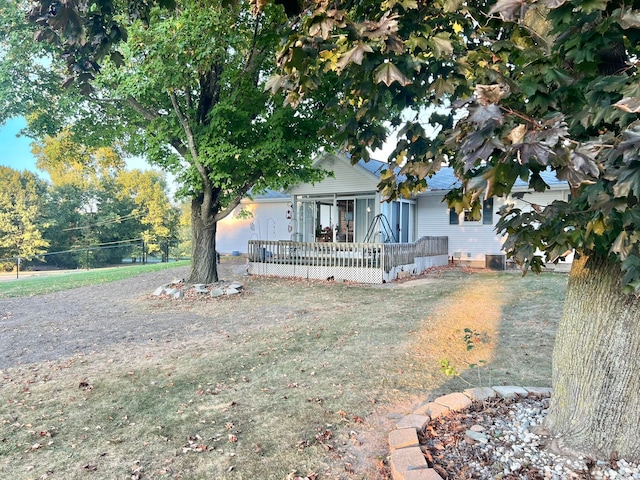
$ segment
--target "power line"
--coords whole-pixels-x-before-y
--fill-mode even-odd
[[[137,239],[120,240],[122,241],[105,242],[91,246],[92,245],[65,250],[64,251],[50,252],[32,256],[35,257],[44,257],[67,253],[76,253],[94,250],[101,250],[115,248],[134,246],[135,242],[139,242],[145,240],[142,238],[135,238]],[[15,257],[0,258],[0,262],[11,261],[16,260],[23,257],[13,256]]]
[[[144,215],[144,212],[140,212],[136,214],[131,214],[123,216],[118,216],[114,219],[107,220],[93,224],[75,227],[72,227],[61,230],[62,232],[85,229],[90,228],[97,226],[107,225],[117,223],[128,220],[140,217]]]

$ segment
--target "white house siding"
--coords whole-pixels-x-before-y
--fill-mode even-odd
[[[222,254],[229,254],[235,251],[246,254],[248,241],[252,239],[265,240],[291,240],[291,234],[289,228],[291,220],[286,217],[291,203],[290,199],[284,198],[270,199],[243,200],[241,205],[234,212],[218,223],[216,239],[216,250]],[[237,218],[241,208],[252,213],[252,218]]]
[[[503,237],[495,233],[494,227],[497,217],[497,211],[505,202],[501,199],[494,199],[494,219],[492,225],[485,225],[481,222],[465,222],[461,214],[459,225],[449,225],[449,209],[446,204],[442,202],[443,193],[427,194],[418,196],[417,221],[418,238],[424,236],[447,236],[449,240],[449,257],[459,257],[463,263],[484,266],[486,254],[498,254],[502,252]]]
[[[327,155],[318,161],[316,165],[330,171],[334,172],[334,177],[327,177],[314,185],[304,184],[292,187],[288,192],[292,195],[351,194],[370,192],[376,192],[379,180],[376,176],[359,166],[352,166],[347,159],[333,155]]]
[[[542,208],[543,208],[552,203],[553,201],[558,200],[568,201],[569,193],[568,187],[562,187],[556,186],[544,192],[535,192],[527,193],[522,200],[516,200],[516,206],[524,212],[529,212],[534,209],[530,204],[535,204]],[[573,254],[572,252],[558,262],[556,268],[562,268],[563,264],[570,264],[573,260]],[[537,254],[541,254],[538,250]]]
[[[569,189],[553,189],[545,192],[534,192],[525,194],[523,198],[524,201],[518,200],[516,202],[516,206],[526,212],[531,211],[532,210],[531,203],[536,204],[543,208],[551,203],[555,200],[562,200],[567,201],[568,199]]]
[[[425,236],[449,236],[449,257],[460,261],[464,265],[485,266],[485,255],[492,255],[504,253],[502,249],[505,237],[497,234],[495,230],[495,224],[499,218],[498,211],[505,204],[505,199],[494,197],[493,212],[493,220],[491,225],[486,225],[481,222],[465,222],[462,214],[458,225],[450,225],[449,209],[446,204],[442,201],[444,192],[429,192],[418,197],[417,229],[418,237]],[[530,203],[534,203],[543,207],[556,200],[567,200],[568,194],[568,187],[550,189],[542,193],[527,193],[524,197],[524,201],[516,200],[516,205],[524,211],[531,211]],[[572,255],[568,255],[566,262],[572,261]]]

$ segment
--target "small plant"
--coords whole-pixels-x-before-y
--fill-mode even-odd
[[[440,359],[439,362],[441,370],[443,374],[449,377],[459,376],[460,375],[458,371],[456,370],[455,366],[451,365],[450,361],[445,359]]]
[[[477,331],[469,328],[465,328],[464,333],[463,340],[466,346],[466,351],[472,350],[479,343],[486,343],[487,340],[482,337],[484,336]],[[450,361],[446,359],[439,359],[439,363],[441,372],[448,377],[457,377],[471,386],[472,384],[462,377],[460,373]],[[471,363],[465,362],[470,369],[476,369],[478,376],[478,382],[481,384],[480,365],[487,362],[484,360],[479,360],[478,363]]]
[[[473,349],[477,343],[481,342],[481,337],[478,332],[469,328],[465,328],[464,331],[465,332],[464,339],[466,346],[466,350],[469,351]]]

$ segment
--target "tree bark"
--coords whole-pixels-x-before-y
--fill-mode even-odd
[[[553,393],[547,423],[552,432],[562,435],[565,446],[597,458],[607,459],[616,454],[625,460],[640,461],[640,437],[637,425],[640,413],[640,298],[620,293],[622,274],[618,264],[597,256],[576,258],[571,269],[565,306],[557,334],[553,358]]]
[[[203,221],[202,208],[203,198],[200,196],[192,199],[191,208],[192,249],[190,277],[188,278],[189,283],[198,283],[209,284],[218,281],[217,263],[216,254],[216,234],[217,222],[213,221]]]

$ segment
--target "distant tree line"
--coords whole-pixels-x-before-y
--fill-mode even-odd
[[[126,170],[124,160],[112,148],[91,149],[74,140],[73,136],[68,130],[55,137],[46,137],[33,146],[38,169],[48,174],[50,181],[43,180],[31,171],[19,171],[6,167],[0,167],[0,265],[5,269],[14,269],[19,257],[22,268],[44,264],[60,268],[96,267],[120,263],[125,259],[129,261],[142,261],[150,254],[166,261],[171,257],[189,252],[184,224],[188,219],[181,219],[181,209],[170,202],[164,175],[156,171]]]

